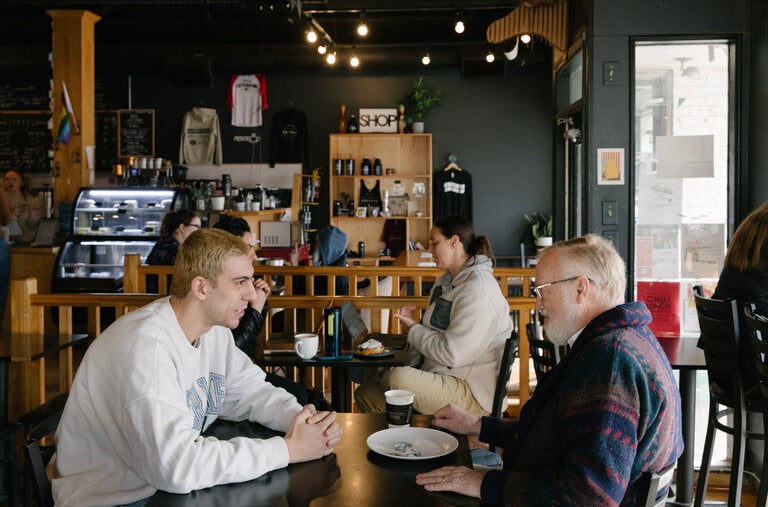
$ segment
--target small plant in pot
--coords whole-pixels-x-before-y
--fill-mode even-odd
[[[538,249],[542,249],[552,244],[552,232],[553,226],[552,215],[545,216],[535,212],[532,216],[524,215],[530,226],[530,232]]]
[[[196,181],[187,187],[189,190],[192,201],[195,203],[195,209],[200,210],[205,210],[207,205],[207,201],[213,194],[212,188],[208,182]]]
[[[405,106],[405,115],[412,123],[412,130],[415,134],[424,132],[424,119],[433,108],[441,104],[443,99],[443,91],[432,91],[427,88],[423,77],[420,77],[413,82],[410,90],[407,90],[399,99],[400,103]]]

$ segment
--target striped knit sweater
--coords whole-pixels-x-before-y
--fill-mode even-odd
[[[637,481],[646,470],[660,471],[677,460],[683,449],[679,392],[668,361],[657,340],[648,327],[651,317],[644,303],[626,303],[603,313],[587,325],[561,363],[541,379],[532,397],[523,407],[519,421],[483,418],[480,440],[504,447],[504,470],[487,472],[483,482],[481,494],[484,504],[532,506],[545,505],[635,505]]]

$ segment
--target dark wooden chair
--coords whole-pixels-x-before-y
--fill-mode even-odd
[[[538,337],[535,324],[531,323],[526,325],[527,336],[529,343],[529,354],[532,359],[537,380],[541,380],[542,376],[552,368],[558,364],[561,358],[561,352],[557,346],[553,343]]]
[[[717,300],[704,297],[701,286],[695,286],[693,290],[700,330],[699,347],[704,350],[709,386],[710,400],[706,435],[694,505],[702,506],[705,498],[714,442],[715,430],[719,430],[733,437],[733,443],[728,501],[728,507],[738,507],[740,503],[745,455],[746,439],[764,440],[764,434],[747,431],[746,425],[748,412],[763,413],[762,404],[757,396],[747,396],[744,390],[741,366],[739,362],[739,347],[740,337],[737,301],[732,299]],[[733,417],[730,425],[729,416]]]
[[[745,321],[751,332],[752,345],[755,351],[756,368],[760,377],[760,389],[763,406],[763,425],[764,429],[768,429],[768,317],[761,315],[755,313],[756,309],[755,304],[750,304],[745,309]],[[763,445],[763,469],[758,492],[757,505],[768,505],[768,441]]]
[[[46,474],[46,467],[55,450],[52,434],[56,431],[63,411],[59,411],[52,414],[31,430],[24,445],[25,473],[25,487],[24,502],[26,506],[33,496],[40,507],[50,507],[54,506],[51,487],[51,483]],[[45,445],[41,445],[41,440],[48,436],[50,437]]]
[[[674,477],[674,473],[676,464],[674,463],[658,473],[648,471],[643,473],[640,479],[637,500],[635,504],[636,507],[662,507],[666,504],[669,488]]]
[[[510,376],[510,370],[518,353],[519,339],[517,332],[513,331],[510,337],[506,340],[495,389],[494,397],[491,416],[501,418],[502,414],[503,402],[507,395],[507,389]]]

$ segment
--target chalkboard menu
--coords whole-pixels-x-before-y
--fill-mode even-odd
[[[49,127],[51,113],[27,113],[23,114],[0,114],[0,173],[13,168],[21,173],[30,172],[47,172],[51,171],[52,139],[52,133]]]
[[[96,111],[95,116],[95,146],[96,172],[111,172],[114,165],[118,164],[117,149],[117,111]]]
[[[36,110],[47,111],[50,107],[50,101],[49,97],[50,85],[46,82],[42,84],[0,84],[0,111],[17,110],[32,111]]]
[[[117,117],[117,122],[118,152],[119,156],[154,156],[155,149],[154,142],[154,109],[134,109],[130,110],[118,110]]]

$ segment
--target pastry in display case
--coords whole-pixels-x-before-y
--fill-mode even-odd
[[[182,201],[180,190],[173,188],[120,188],[84,188],[79,191],[74,205],[71,228],[72,233],[60,250],[55,266],[52,288],[53,292],[122,292],[124,255],[138,252],[143,263],[160,235],[160,228],[166,213],[175,208]]]

